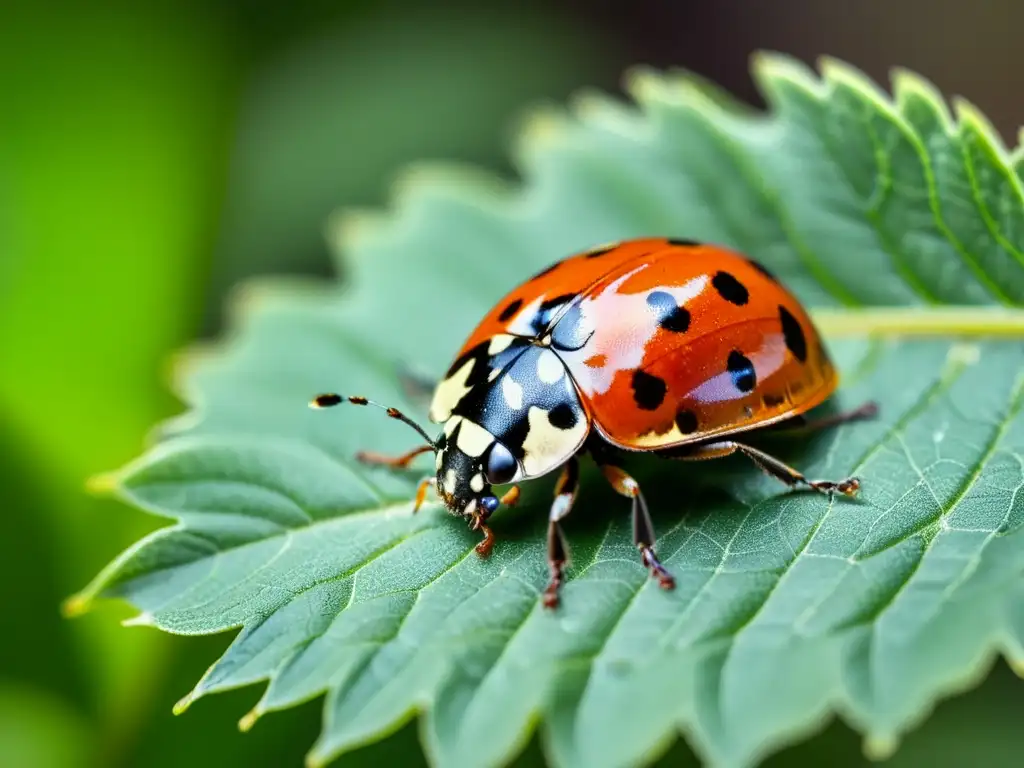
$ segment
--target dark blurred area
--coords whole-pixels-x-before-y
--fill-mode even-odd
[[[268,274],[334,275],[324,235],[327,216],[339,208],[384,205],[396,175],[410,161],[455,159],[512,176],[506,153],[513,129],[531,104],[562,101],[580,86],[619,91],[622,72],[634,64],[692,69],[754,104],[761,103],[749,77],[749,54],[761,48],[789,53],[811,63],[825,53],[860,67],[886,87],[891,66],[918,70],[948,95],[962,94],[987,114],[1011,145],[1024,118],[1024,70],[1016,64],[1024,4],[1010,0],[970,4],[953,0],[717,2],[538,0],[509,4],[342,1],[30,3],[17,0],[0,8],[0,470],[5,527],[0,573],[0,765],[18,767],[300,765],[320,726],[320,703],[265,718],[245,736],[235,724],[260,695],[259,686],[201,701],[179,718],[170,711],[231,638],[177,638],[119,624],[130,612],[114,604],[72,621],[60,617],[59,603],[159,521],[84,493],[86,479],[137,456],[151,427],[183,407],[169,391],[169,357],[185,345],[222,328],[225,295],[242,279]],[[1001,664],[981,688],[942,706],[891,761],[899,765],[1017,765],[1024,740],[1016,724],[1024,710],[1024,690]],[[773,765],[866,765],[854,732],[836,723],[809,742],[772,759]],[[419,765],[415,729],[410,726],[390,739],[337,762]],[[689,750],[677,745],[664,764],[690,764]],[[519,764],[540,764],[535,742]]]

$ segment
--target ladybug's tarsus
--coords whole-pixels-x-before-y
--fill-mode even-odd
[[[873,419],[878,415],[879,409],[878,403],[874,401],[869,401],[854,409],[811,420],[802,415],[791,421],[791,426],[808,431],[814,431],[856,421]]]
[[[662,589],[673,589],[675,585],[674,577],[664,567],[658,559],[654,551],[655,534],[646,502],[636,480],[619,467],[609,463],[603,463],[602,459],[595,456],[604,475],[617,493],[632,499],[632,522],[634,543],[640,553],[642,562],[648,569],[653,577],[657,578]]]
[[[475,551],[482,557],[489,557],[492,551],[495,541],[495,536],[490,527],[485,524],[483,516],[479,515],[473,515],[471,523],[471,529],[481,531],[484,537],[475,547]]]
[[[579,486],[579,473],[578,460],[572,456],[564,466],[555,487],[555,497],[550,510],[547,543],[547,555],[550,574],[550,581],[543,594],[543,605],[551,610],[559,605],[559,592],[563,579],[563,571],[568,559],[567,548],[560,522],[569,514],[575,501]]]

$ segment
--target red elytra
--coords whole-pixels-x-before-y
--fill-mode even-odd
[[[620,467],[623,454],[640,451],[671,459],[698,460],[740,452],[769,474],[791,486],[802,485],[827,493],[856,494],[858,479],[813,481],[765,452],[732,439],[734,435],[775,425],[831,425],[876,414],[875,403],[811,423],[803,415],[829,398],[838,386],[838,375],[806,310],[769,271],[752,259],[720,246],[660,238],[643,238],[594,249],[559,261],[510,291],[479,323],[434,391],[429,418],[444,427],[436,439],[394,408],[387,413],[414,427],[428,443],[396,458],[362,452],[361,460],[405,468],[419,453],[435,452],[435,473],[420,483],[414,508],[418,508],[432,485],[449,511],[467,518],[485,536],[477,551],[488,555],[495,539],[486,521],[501,503],[515,503],[519,483],[561,469],[549,517],[548,558],[551,575],[543,603],[556,606],[568,551],[558,522],[570,512],[578,492],[578,456],[590,454],[617,492],[631,499],[634,537],[642,561],[665,589],[675,582],[654,553],[654,528],[638,483]],[[311,403],[318,408],[343,402],[378,405],[364,398],[322,394]],[[491,491],[494,484],[511,486],[500,499]]]

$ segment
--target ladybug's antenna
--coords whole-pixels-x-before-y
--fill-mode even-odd
[[[317,409],[336,406],[345,402],[363,406],[372,406],[384,410],[389,417],[399,420],[416,430],[436,452],[437,448],[434,441],[421,426],[400,411],[392,407],[388,407],[361,396],[345,396],[334,393],[327,393],[316,396],[309,404],[311,408]]]

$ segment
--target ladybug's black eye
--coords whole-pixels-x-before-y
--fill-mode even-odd
[[[485,473],[488,483],[495,485],[505,484],[512,480],[517,471],[517,462],[507,448],[499,442],[493,442],[488,455]]]

